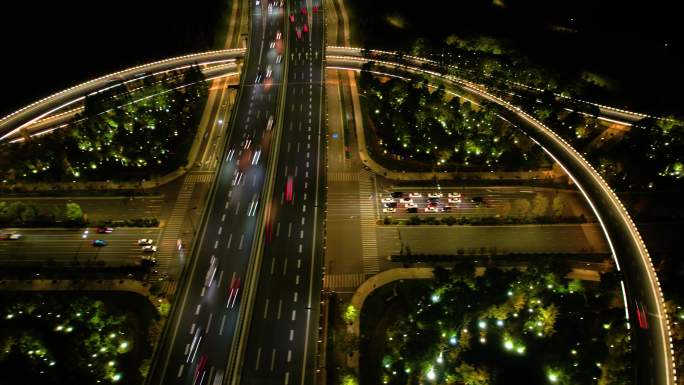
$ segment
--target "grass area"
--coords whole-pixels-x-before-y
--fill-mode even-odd
[[[7,385],[39,384],[44,385],[113,383],[142,384],[148,369],[153,344],[160,333],[157,312],[145,298],[134,293],[124,292],[1,292],[0,297],[0,347],[0,383]]]

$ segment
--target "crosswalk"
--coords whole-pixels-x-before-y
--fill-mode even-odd
[[[324,288],[329,290],[350,289],[354,289],[358,287],[363,283],[365,279],[365,275],[361,273],[352,273],[348,274],[332,274],[324,276]]]
[[[328,181],[331,182],[356,181],[360,180],[359,179],[359,173],[357,172],[328,172],[327,177]]]
[[[373,195],[373,181],[374,175],[365,170],[359,171],[359,197],[360,213],[362,253],[363,270],[365,274],[375,274],[379,272],[379,260],[377,247],[376,216],[375,199],[367,199]]]
[[[198,172],[196,173],[190,173],[190,174],[186,176],[185,182],[198,183],[211,183],[215,174],[212,172]]]
[[[190,205],[195,186],[195,181],[193,177],[202,175],[187,175],[181,188],[177,198],[176,203],[171,213],[166,222],[163,235],[159,245],[159,249],[157,253],[157,270],[161,273],[168,272],[172,260],[177,260],[176,254],[178,251],[177,242],[181,234],[181,229],[185,221],[186,214]]]

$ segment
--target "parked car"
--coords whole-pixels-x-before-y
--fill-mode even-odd
[[[151,239],[139,239],[138,241],[138,245],[140,246],[144,246],[153,244],[153,240]]]

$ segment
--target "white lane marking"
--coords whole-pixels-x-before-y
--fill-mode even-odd
[[[287,361],[288,363],[291,362],[291,352],[292,354],[291,350],[288,350],[287,357]]]
[[[261,347],[259,347],[257,353],[255,368],[255,371],[257,371],[259,367],[261,352]]]
[[[301,219],[301,224],[304,225],[305,223],[305,218],[303,215]],[[306,197],[306,192],[305,195]]]
[[[297,275],[295,280],[295,284],[298,285],[299,283],[299,277],[300,279],[299,275]]]
[[[244,234],[242,234],[240,238],[239,246],[238,249],[241,250],[243,245],[244,238]]]
[[[200,292],[200,297],[204,297],[205,293],[205,287],[203,287],[201,293]]]
[[[296,303],[298,300],[298,292],[294,292],[293,302]]]
[[[294,329],[291,329],[289,333],[289,340],[292,341],[293,341],[294,335]]]
[[[302,251],[303,245],[301,244],[299,244],[298,252],[301,253],[302,253]]]
[[[280,319],[282,307],[282,300],[279,300],[278,310],[277,313],[277,317],[275,318]]]
[[[230,248],[232,241],[232,232],[229,236],[229,238],[227,244],[227,249]]]
[[[279,237],[280,227],[280,222],[278,222],[276,226],[276,237]]]
[[[288,225],[288,238],[292,237],[291,236],[292,225],[291,221]]]
[[[226,201],[224,208],[225,209],[227,209],[229,205],[230,202],[228,201]]]
[[[297,266],[297,268],[301,268],[301,259],[298,259]]]
[[[271,361],[270,366],[270,371],[273,371],[274,369],[275,358],[276,350],[277,349],[273,348],[272,353]]]
[[[309,177],[309,173],[307,170],[305,173],[305,178],[308,178]]]
[[[302,212],[306,212],[306,205],[304,204],[302,208]]]
[[[221,285],[222,280],[224,272],[222,269],[220,272],[219,278],[217,282],[217,287],[218,289]]]
[[[296,310],[292,310],[292,312],[291,321],[295,321],[296,317]]]
[[[304,231],[302,230],[300,230],[300,239],[303,239],[304,237]]]
[[[236,201],[236,206],[235,215],[238,215],[240,204],[239,200],[237,203]]]
[[[221,235],[222,231],[222,226],[220,226],[218,230],[218,235]]]
[[[272,260],[270,272],[271,275],[273,275],[274,271],[275,261],[275,257],[273,257]]]
[[[186,344],[184,355],[186,355],[187,356],[189,352],[190,346],[189,342],[188,344]]]
[[[265,303],[264,310],[263,318],[265,319],[267,318],[269,303],[269,299],[267,298]]]
[[[209,334],[209,328],[210,328],[213,317],[213,313],[214,312],[210,313],[209,318],[207,324],[205,333]]]
[[[216,249],[218,245],[218,240],[216,240],[214,244],[214,249]]]
[[[218,335],[222,335],[223,331],[223,328],[226,320],[226,316],[227,315],[223,314]]]
[[[289,383],[289,371],[285,373],[285,376],[284,385],[288,385]]]
[[[184,367],[184,366],[185,365],[181,364],[178,371],[177,377],[180,378],[182,374]]]
[[[223,222],[225,222],[226,214],[223,214],[221,220]]]
[[[196,308],[195,316],[196,315],[198,315],[200,311],[201,307],[201,304],[198,304]]]
[[[193,322],[190,329],[190,333],[188,333],[192,335],[194,332],[196,324],[194,323]]]
[[[303,200],[307,200],[307,194],[305,191],[304,195]]]
[[[284,260],[283,271],[283,276],[287,275],[286,274],[287,268],[287,258],[286,256]]]

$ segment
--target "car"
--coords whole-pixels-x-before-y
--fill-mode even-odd
[[[395,208],[397,207],[397,203],[395,202],[387,202],[383,204],[383,207],[388,208]]]
[[[157,246],[155,245],[145,245],[144,247],[143,245],[141,250],[144,252],[156,252],[157,250]]]
[[[305,7],[301,7],[301,14],[303,15],[307,15],[307,8]]]
[[[411,202],[405,204],[405,208],[416,208],[419,206],[415,203]]]
[[[439,198],[443,197],[443,194],[441,193],[428,193],[428,198]]]
[[[107,245],[107,243],[106,241],[101,239],[97,239],[92,242],[92,245],[96,247],[102,247]]]
[[[301,30],[297,28],[295,30],[297,39],[300,40],[301,40],[302,36]]]
[[[295,22],[295,18],[294,14],[290,14],[289,19],[291,23],[294,23]]]
[[[318,6],[314,6],[313,5],[312,10],[313,13],[317,13],[318,11]]]
[[[210,286],[214,279],[215,275],[218,270],[219,261],[216,257],[215,255],[211,255],[210,260],[210,265],[205,277],[205,286]]]
[[[416,213],[418,212],[418,208],[416,207],[410,207],[406,209],[406,212],[409,213]]]
[[[243,149],[247,149],[251,146],[252,142],[251,138],[248,135],[247,137],[243,143]]]
[[[392,198],[400,198],[404,195],[403,194],[402,192],[394,192],[390,193],[390,195]]]
[[[450,212],[452,211],[452,207],[450,206],[444,206],[443,209],[444,212]]]
[[[461,194],[457,192],[450,192],[449,194],[448,192],[448,197],[451,198],[461,198]]]
[[[477,197],[473,197],[470,199],[471,203],[484,203],[484,199],[482,197],[476,196]]]
[[[262,81],[263,76],[261,71],[258,71],[256,76],[255,81],[256,84],[260,84]]]
[[[309,31],[308,24],[305,23],[303,26],[303,31],[304,33],[308,33]]]
[[[281,63],[282,59],[282,55],[277,55],[276,58],[275,63],[276,61],[276,65],[277,64]]]
[[[151,239],[139,239],[137,242],[139,246],[153,245],[153,240]]]
[[[252,160],[251,164],[254,165],[258,164],[260,157],[261,153],[261,149],[259,148],[257,149],[256,149],[252,158]]]
[[[194,378],[193,383],[195,385],[201,385],[207,375],[207,370],[206,366],[208,359],[206,354],[202,354],[199,359],[198,364],[195,370]]]
[[[387,207],[382,209],[383,213],[395,213],[396,211],[396,209],[391,207]]]
[[[233,308],[234,306],[239,293],[240,287],[241,282],[239,277],[232,276],[230,284],[229,287],[229,294],[227,303],[226,308]]]
[[[155,257],[147,255],[145,256],[141,256],[141,262],[144,263],[148,263],[153,266],[156,265],[157,261]]]
[[[409,194],[409,197],[414,198],[422,198],[422,194],[417,192],[414,192]]]
[[[461,203],[461,198],[451,197],[448,198],[448,203]]]
[[[287,202],[291,202],[293,198],[293,178],[292,176],[288,176],[285,189],[285,199]]]
[[[270,115],[267,122],[266,129],[268,131],[270,131],[273,127],[274,120],[274,116],[272,115]]]
[[[271,78],[272,74],[272,68],[270,64],[267,66],[266,75],[266,79]]]
[[[424,209],[426,213],[427,212],[439,212],[442,210],[439,207],[435,206],[429,206]]]
[[[413,203],[413,199],[410,197],[405,197],[401,198],[400,202],[405,204],[412,203]]]
[[[277,31],[276,36],[276,40],[280,40],[282,36],[281,32],[279,31]]]
[[[271,41],[270,45],[269,43],[269,48],[273,49],[274,48],[276,47],[276,41]]]
[[[427,198],[427,202],[435,203],[439,202],[439,198]]]
[[[98,227],[96,231],[97,231],[98,234],[108,234],[113,232],[113,228],[109,227]]]
[[[260,0],[256,0],[255,5],[258,6],[260,5]]]
[[[228,153],[226,160],[231,162],[235,154],[235,149],[233,148],[231,148]]]
[[[434,207],[438,206],[438,202],[428,202],[427,205],[429,207]]]
[[[390,203],[395,202],[395,199],[390,197],[386,197],[381,199],[382,203]]]
[[[9,233],[4,235],[5,239],[10,240],[18,240],[23,236],[19,233],[13,232],[14,233]]]
[[[199,349],[202,340],[204,335],[202,327],[200,326],[195,329],[194,333],[186,359],[186,363],[194,362],[195,355]]]
[[[635,299],[635,311],[637,316],[637,320],[640,328],[643,329],[648,329],[648,322],[646,309],[644,305],[639,303]]]

